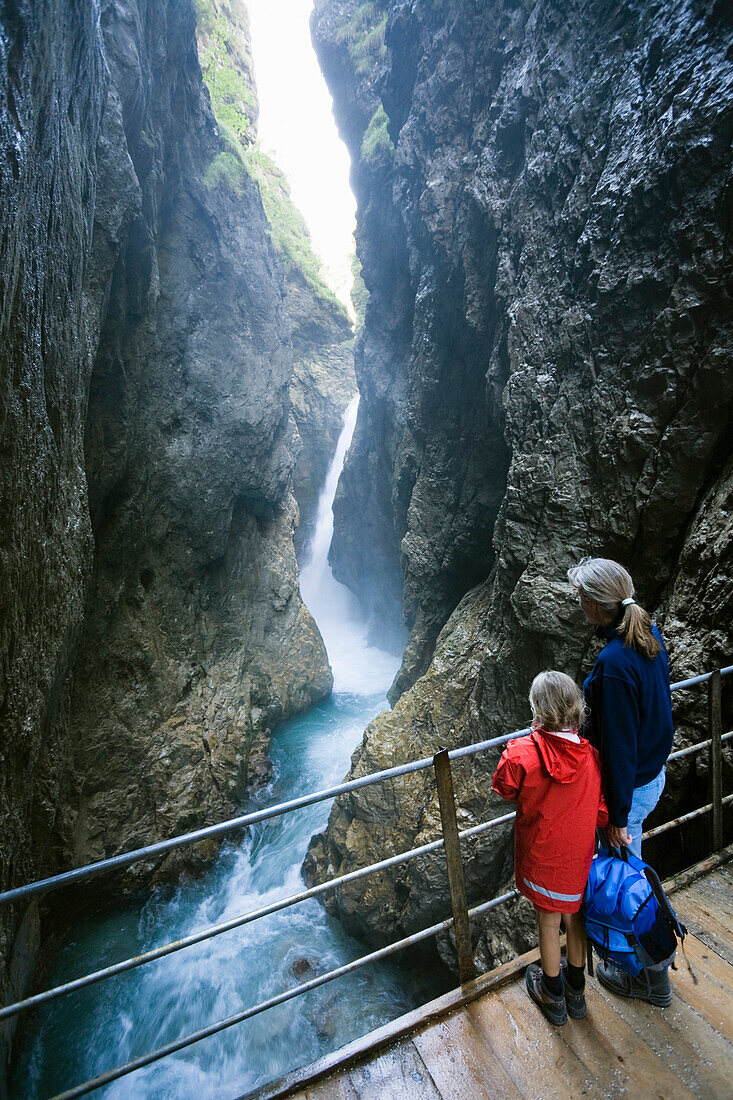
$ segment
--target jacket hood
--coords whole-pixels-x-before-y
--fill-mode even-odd
[[[569,783],[574,781],[580,771],[585,767],[592,749],[588,741],[582,738],[577,743],[544,731],[534,730],[530,735],[536,746],[543,765],[551,778],[560,783]]]

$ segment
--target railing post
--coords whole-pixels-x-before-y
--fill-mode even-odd
[[[437,785],[448,874],[459,970],[459,978],[462,985],[476,977],[465,889],[464,871],[459,839],[453,786],[448,749],[441,749],[433,758]]]
[[[721,671],[716,669],[711,675],[708,681],[708,715],[709,735],[711,739],[710,756],[712,818],[712,852],[719,851],[723,846],[722,740],[722,714]]]

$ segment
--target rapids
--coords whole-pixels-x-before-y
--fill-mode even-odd
[[[52,1003],[34,1016],[14,1080],[13,1096],[46,1098],[212,1022],[221,1019],[365,953],[363,945],[349,937],[316,901],[309,901]],[[94,1093],[109,1100],[195,1097],[199,1100],[232,1098],[328,1052],[417,1005],[438,991],[405,971],[382,963],[337,980],[159,1061]],[[333,696],[275,732],[272,743],[273,780],[246,809],[280,802],[341,781],[365,725],[386,705],[385,693],[397,669],[398,658],[370,647],[350,593],[333,579],[327,560],[333,525],[331,505],[356,418],[357,398],[345,413],[344,428],[322,494],[310,558],[301,573],[302,591],[326,641],[335,679]],[[54,985],[302,890],[300,868],[311,836],[325,826],[331,803],[322,803],[252,827],[242,842],[225,844],[213,869],[201,880],[154,891],[150,897],[91,917],[67,935],[46,976],[48,985]]]

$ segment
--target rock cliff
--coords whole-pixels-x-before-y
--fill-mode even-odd
[[[345,410],[356,391],[352,329],[346,312],[339,304],[316,290],[296,269],[286,277],[286,305],[291,324],[291,339],[294,357],[294,370],[290,390],[292,412],[301,441],[301,448],[293,476],[293,490],[300,510],[300,521],[295,533],[295,543],[299,561],[304,560],[315,529],[319,496],[338,442]]]
[[[289,396],[294,360],[282,265],[255,181],[233,165],[227,139],[215,123],[199,65],[191,0],[80,2],[18,0],[0,13],[0,322],[2,326],[0,506],[0,713],[2,717],[0,884],[3,888],[221,818],[266,771],[266,745],[272,724],[328,693],[332,679],[320,635],[299,596],[293,536],[297,513],[291,481],[299,447]],[[1,912],[2,996],[15,999],[27,981],[38,933],[37,908]],[[173,874],[176,860],[137,873]]]
[[[581,678],[592,662],[594,641],[564,579],[568,566],[589,552],[619,558],[632,570],[642,600],[667,630],[676,676],[730,662],[733,593],[730,513],[733,373],[730,138],[733,121],[733,27],[725,4],[669,3],[375,3],[317,0],[312,30],[343,132],[357,161],[358,247],[370,300],[355,357],[361,400],[355,439],[338,493],[333,560],[338,576],[384,613],[398,591],[411,636],[392,695],[396,708],[373,721],[353,759],[354,775],[517,728],[529,720],[526,693],[537,670],[557,666]],[[327,832],[313,841],[307,875],[338,874],[435,836],[438,819],[433,783],[426,774],[336,800]],[[331,908],[376,942],[423,925],[447,908],[445,880],[438,862],[379,877],[367,893],[342,889]],[[489,790],[496,753],[455,769],[460,822],[467,825],[502,812]],[[468,894],[483,899],[509,880],[512,862],[506,832],[499,840],[475,842],[468,854]],[[528,926],[513,917],[485,924],[481,951],[489,962],[525,945]],[[704,759],[673,769],[667,809],[704,790]],[[677,711],[680,737],[699,736],[705,701],[687,692]]]

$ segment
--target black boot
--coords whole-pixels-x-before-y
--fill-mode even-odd
[[[530,997],[540,1008],[549,1021],[556,1025],[566,1024],[567,1019],[567,1010],[565,997],[562,993],[558,996],[554,995],[547,989],[541,967],[533,963],[528,966],[525,979],[526,988]]]
[[[575,1019],[581,1019],[586,1017],[587,1013],[587,1006],[584,993],[584,987],[578,990],[575,989],[569,984],[567,974],[567,961],[564,957],[561,961],[561,974],[563,982],[564,993],[568,1014]]]
[[[604,986],[617,995],[643,1000],[655,1006],[664,1008],[670,1006],[672,999],[672,990],[668,970],[642,972],[637,976],[633,976],[608,963],[600,962],[596,968],[598,979]]]

